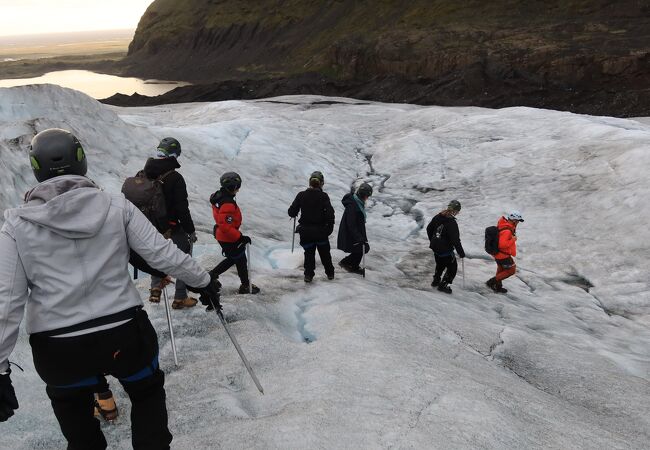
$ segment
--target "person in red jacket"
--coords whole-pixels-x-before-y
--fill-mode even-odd
[[[241,178],[236,172],[226,172],[220,179],[221,189],[214,193],[210,198],[213,214],[216,224],[214,228],[214,236],[222,248],[222,253],[226,258],[209,272],[217,277],[235,265],[241,282],[239,294],[256,294],[260,291],[258,287],[250,283],[247,265],[246,246],[251,244],[251,239],[239,231],[242,221],[241,211],[236,202],[235,197],[241,186]]]
[[[516,270],[516,265],[513,257],[517,256],[516,247],[517,238],[516,233],[516,229],[519,222],[525,222],[519,211],[512,211],[506,216],[502,216],[498,222],[497,227],[499,231],[499,252],[494,257],[497,264],[497,269],[496,276],[489,279],[485,284],[495,292],[500,293],[506,293],[507,289],[503,288],[501,281],[515,274]]]

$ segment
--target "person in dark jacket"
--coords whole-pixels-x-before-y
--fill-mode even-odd
[[[465,253],[460,240],[458,225],[455,218],[461,209],[461,204],[456,200],[452,200],[446,209],[442,211],[433,218],[427,227],[427,232],[430,242],[430,247],[433,251],[436,264],[435,272],[431,286],[436,287],[439,291],[447,293],[452,293],[450,286],[456,276],[458,264],[454,254],[454,248],[460,258],[465,258]]]
[[[317,171],[311,174],[309,181],[309,189],[299,192],[288,210],[289,217],[295,218],[300,213],[299,225],[296,230],[300,236],[300,244],[303,248],[305,257],[304,264],[304,281],[310,283],[315,275],[315,254],[317,249],[329,281],[334,279],[334,269],[331,256],[329,238],[333,231],[335,220],[335,214],[328,195],[322,189],[324,182],[324,177],[321,172]]]
[[[214,236],[222,248],[222,252],[226,259],[225,259],[210,271],[211,275],[218,277],[235,264],[240,280],[239,294],[259,294],[259,288],[250,282],[247,265],[246,246],[251,244],[251,238],[241,233],[239,229],[242,223],[242,213],[236,202],[235,197],[241,187],[241,178],[236,172],[226,172],[220,179],[221,189],[212,194],[210,201],[215,222],[214,231]]]
[[[362,183],[354,194],[348,193],[343,197],[342,202],[345,208],[339,229],[337,243],[337,248],[349,254],[338,263],[343,269],[349,272],[365,275],[365,268],[361,269],[359,265],[362,260],[364,253],[368,253],[370,247],[368,243],[365,226],[366,220],[366,211],[365,207],[367,199],[372,195],[372,187],[367,183]]]
[[[158,179],[162,182],[169,223],[169,229],[164,236],[170,239],[184,252],[191,255],[191,246],[197,239],[195,228],[190,212],[186,184],[182,175],[176,171],[180,166],[178,158],[181,154],[181,145],[176,139],[168,137],[163,139],[158,146],[155,158],[149,158],[146,163],[144,169],[145,176],[150,179]],[[175,293],[172,308],[179,309],[194,307],[197,303],[197,299],[188,296],[185,283],[181,280],[177,280],[175,286]],[[152,275],[149,302],[159,303],[162,292],[161,278]]]

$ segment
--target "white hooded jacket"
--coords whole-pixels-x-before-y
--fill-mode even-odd
[[[26,311],[26,330],[28,334],[53,330],[74,325],[123,311],[131,307],[142,305],[142,300],[129,275],[128,268],[130,249],[138,253],[151,267],[180,279],[192,286],[205,287],[211,278],[190,256],[179,250],[173,242],[164,238],[138,209],[121,195],[113,195],[100,190],[90,179],[80,176],[68,175],[53,178],[38,185],[26,195],[26,204],[21,207],[4,211],[5,222],[0,232],[0,373],[7,370],[9,356],[15,345],[24,311]]]

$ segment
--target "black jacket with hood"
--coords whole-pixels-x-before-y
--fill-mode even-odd
[[[365,227],[366,219],[364,213],[354,199],[353,194],[349,193],[342,198],[342,203],[345,208],[341,221],[338,234],[337,244],[337,248],[345,252],[349,253],[353,252],[355,244],[363,244],[367,242],[366,228]],[[362,246],[358,248],[364,248]]]
[[[188,234],[195,233],[195,227],[190,213],[187,190],[185,181],[182,175],[175,170],[181,167],[176,158],[171,157],[167,158],[149,158],[146,163],[144,168],[144,172],[147,177],[151,179],[155,179],[164,174],[170,172],[164,177],[163,186],[163,190],[167,208],[167,212],[170,223],[175,227],[180,226]]]

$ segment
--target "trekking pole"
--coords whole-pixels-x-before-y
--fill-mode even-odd
[[[250,248],[250,244],[246,244],[247,267],[249,282],[249,293],[252,293],[252,283],[251,279],[252,279],[251,269]]]
[[[177,367],[179,366],[173,330],[172,323],[171,313],[168,302],[168,297],[164,286],[162,290],[163,294],[163,298],[165,305],[166,312],[168,325],[170,334],[170,337],[173,354],[175,365]]]
[[[264,394],[264,390],[256,376],[254,372],[237,341],[233,334],[231,332],[223,315],[221,311],[215,308],[211,298],[209,300],[211,305],[217,314],[223,326],[231,341],[235,347],[242,361],[260,393]]]
[[[293,220],[293,225],[292,242],[291,253],[295,252],[294,251],[295,241],[296,221],[296,217],[294,217]]]
[[[366,265],[365,261],[366,257],[365,245],[364,244],[362,251],[363,251],[362,258],[362,275],[364,279],[365,277]]]
[[[465,289],[465,266],[464,262],[465,258],[461,258],[462,277],[462,288]]]

